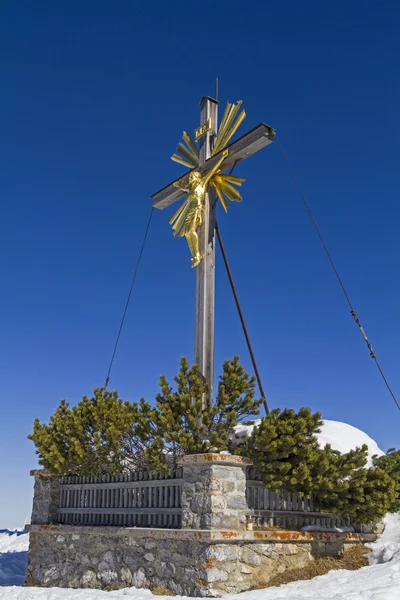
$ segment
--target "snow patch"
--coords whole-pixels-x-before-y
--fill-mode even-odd
[[[355,531],[353,527],[334,527],[330,528],[321,526],[309,525],[304,527],[300,530],[305,531],[313,531],[334,532],[338,533],[337,532],[341,533],[346,532],[353,532]]]
[[[368,446],[368,466],[372,466],[372,457],[375,455],[381,456],[385,453],[378,447],[377,443],[364,432],[357,428],[346,423],[328,420],[324,420],[321,427],[321,431],[317,436],[319,445],[322,449],[326,444],[330,444],[332,448],[342,453],[346,453],[365,444]],[[235,429],[235,436],[232,441],[234,448],[238,447],[245,437],[250,435],[255,426],[259,425],[262,420],[255,420],[253,425],[240,424]]]
[[[21,529],[10,530],[4,529],[0,531],[0,586],[22,585],[24,581],[25,572],[27,560],[27,555],[29,540],[27,532]]]
[[[372,466],[372,457],[375,455],[381,456],[385,454],[378,446],[376,442],[364,432],[357,428],[346,423],[328,420],[324,420],[321,429],[321,433],[317,435],[320,447],[324,447],[326,444],[330,444],[332,448],[342,453],[346,453],[365,444],[368,446],[368,466]]]
[[[372,549],[369,559],[370,564],[382,564],[392,561],[398,563],[400,569],[400,513],[386,515],[384,522],[385,528],[383,533],[375,543],[369,545]],[[399,599],[400,597],[400,587],[399,589]]]

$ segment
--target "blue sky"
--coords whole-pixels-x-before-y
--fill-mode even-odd
[[[151,203],[150,195],[180,174],[182,168],[169,160],[183,129],[192,131],[198,126],[200,97],[214,94],[214,79],[219,76],[221,103],[242,99],[248,115],[241,133],[263,121],[275,127],[326,240],[355,307],[394,390],[400,395],[399,352],[399,206],[398,149],[400,82],[398,69],[400,8],[396,1],[375,0],[346,2],[202,2],[202,8],[186,2],[23,1],[0,4],[1,92],[0,96],[1,300],[0,526],[20,526],[30,511],[32,482],[28,470],[36,466],[33,444],[26,439],[35,416],[46,421],[63,397],[72,403],[103,383]],[[271,407],[310,407],[330,419],[343,420],[364,430],[384,448],[399,446],[400,415],[382,382],[357,329],[275,143],[238,167],[236,174],[244,177],[243,202],[218,218]],[[184,240],[174,240],[167,222],[172,210],[155,213],[112,375],[110,389],[117,389],[124,399],[154,398],[160,373],[173,377],[181,355],[192,357],[195,277]],[[216,372],[223,360],[238,353],[248,368],[250,363],[222,262],[218,256],[216,310]]]

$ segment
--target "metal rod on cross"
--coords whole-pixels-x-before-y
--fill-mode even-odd
[[[261,378],[255,358],[252,346],[240,303],[227,257],[221,234],[217,220],[215,223],[217,236],[228,277],[241,323],[246,342],[258,384],[266,415],[269,415],[269,409]]]
[[[184,131],[183,138],[186,145],[179,143],[178,154],[173,154],[172,159],[190,168],[186,174],[152,195],[153,207],[162,210],[186,195],[186,199],[170,220],[175,236],[186,237],[192,257],[192,265],[196,270],[195,360],[209,387],[211,400],[214,380],[214,337],[215,291],[215,218],[216,203],[219,199],[226,212],[229,201],[241,201],[241,196],[235,186],[240,186],[245,180],[227,173],[237,163],[273,142],[275,130],[263,122],[228,146],[228,143],[245,117],[245,111],[238,114],[242,103],[233,104],[227,103],[221,123],[218,130],[218,101],[206,96],[202,100],[200,106],[200,126],[195,133],[195,141],[200,140],[200,151],[190,136]]]

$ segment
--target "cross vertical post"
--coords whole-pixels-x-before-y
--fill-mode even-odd
[[[195,362],[198,366],[209,387],[210,399],[212,399],[214,375],[214,315],[215,293],[215,223],[216,195],[214,190],[209,186],[205,196],[205,212],[204,221],[199,230],[199,240],[200,252],[203,256],[203,259],[196,269],[196,296],[195,331]],[[200,126],[206,124],[210,118],[211,128],[200,140],[200,169],[204,164],[211,155],[213,141],[217,132],[218,102],[210,97],[203,97],[200,106]],[[203,409],[207,408],[203,399]]]

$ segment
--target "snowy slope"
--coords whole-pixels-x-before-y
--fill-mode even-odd
[[[23,585],[27,557],[28,543],[28,534],[22,530],[0,530],[0,586],[9,585]]]
[[[388,515],[385,520],[386,528],[379,541],[370,545],[373,549],[370,561],[372,565],[356,571],[334,571],[309,581],[296,582],[277,588],[271,588],[233,595],[223,595],[224,600],[399,600],[400,596],[400,515]],[[114,592],[105,592],[94,590],[78,590],[51,588],[0,587],[0,600],[112,600],[124,597],[128,600],[149,600],[154,599],[169,600],[169,596],[153,596],[150,591],[131,588]],[[21,548],[26,548],[28,535],[21,536],[12,535],[6,540],[0,535],[0,553],[6,551],[10,556],[10,562],[19,555]],[[175,600],[183,600],[184,597],[176,596]]]
[[[317,435],[320,447],[324,447],[327,443],[331,445],[333,449],[338,450],[343,453],[345,453],[366,443],[369,449],[368,458],[369,467],[372,463],[372,455],[382,455],[385,453],[378,447],[377,443],[364,432],[346,423],[328,420],[324,420],[321,429],[321,433]],[[252,426],[241,425],[237,426],[236,431],[235,440],[233,441],[234,445],[238,445],[241,439],[249,434],[255,426],[259,424],[261,420],[256,420]]]

